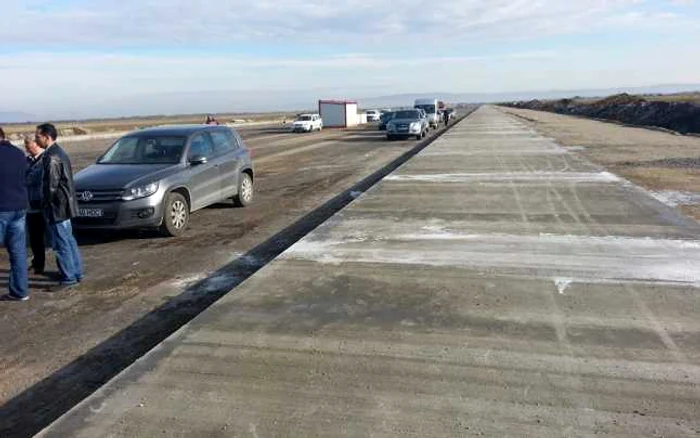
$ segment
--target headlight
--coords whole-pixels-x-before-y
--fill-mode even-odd
[[[147,197],[152,195],[159,189],[159,184],[156,182],[144,186],[140,186],[132,188],[126,190],[122,197],[123,200],[128,201]]]
[[[411,131],[412,130],[419,130],[421,126],[422,125],[418,122],[414,122],[410,124]]]

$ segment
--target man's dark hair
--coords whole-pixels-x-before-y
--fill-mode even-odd
[[[5,134],[4,130],[0,127],[0,140],[5,139]]]
[[[49,123],[45,123],[37,126],[37,130],[43,135],[49,136],[51,139],[55,141],[58,135],[57,131],[54,125]]]

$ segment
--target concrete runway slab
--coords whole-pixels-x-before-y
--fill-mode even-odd
[[[696,436],[700,431],[700,224],[675,213],[642,190],[575,157],[493,107],[482,107],[397,171],[363,195],[44,431],[44,436],[539,436]]]

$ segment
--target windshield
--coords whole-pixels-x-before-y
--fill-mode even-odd
[[[393,118],[398,119],[418,119],[420,118],[419,113],[418,111],[412,110],[408,110],[404,111],[399,111],[395,113]]]
[[[428,104],[426,105],[415,105],[415,108],[423,109],[426,113],[435,113],[436,111],[436,106],[432,104]]]
[[[312,120],[311,116],[301,116],[297,118],[297,121],[310,121]]]
[[[124,137],[117,141],[103,156],[98,162],[98,164],[176,164],[180,162],[186,141],[186,137],[170,137],[164,136],[146,137],[134,136],[132,137]]]

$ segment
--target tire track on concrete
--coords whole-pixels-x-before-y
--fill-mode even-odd
[[[642,298],[641,295],[635,286],[627,282],[621,284],[624,290],[628,292],[638,310],[651,326],[665,347],[673,357],[675,361],[684,364],[692,364],[692,363],[662,325],[654,313],[645,302]],[[570,186],[571,193],[577,201],[579,209],[585,214],[590,223],[603,230],[605,235],[611,236],[609,228],[592,217],[580,200],[580,198],[576,192],[575,187]],[[696,393],[700,394],[700,388],[695,387]],[[633,255],[632,251],[627,251],[628,254]]]
[[[561,347],[564,354],[570,358],[575,359],[576,357],[573,345],[570,340],[567,331],[566,316],[558,303],[555,295],[557,292],[561,293],[560,288],[552,289],[546,297],[552,310],[551,315],[551,322],[556,334],[557,340]],[[579,409],[587,409],[590,404],[590,400],[584,394],[583,383],[581,379],[582,369],[574,360],[571,360],[568,365],[568,375],[565,380],[569,389],[568,392],[566,387],[562,387],[562,394],[572,394],[569,401]],[[549,190],[553,190],[559,200],[580,226],[586,227],[571,210],[560,194],[553,185],[551,179],[547,179],[547,192],[549,198]],[[517,154],[519,166],[526,171],[534,174],[536,170],[525,162],[521,154]],[[569,425],[563,435],[569,435],[573,430],[573,426]],[[531,224],[526,223],[529,234],[533,234]],[[553,165],[548,157],[547,160],[549,165],[553,170]],[[554,210],[556,218],[561,222],[561,220]],[[514,191],[518,191],[513,183]],[[558,386],[552,382],[552,386]],[[579,424],[578,427],[584,426]]]
[[[531,231],[530,223],[523,205],[521,197],[513,180],[509,178],[508,183],[514,195],[517,206],[518,206],[521,218],[529,231]],[[505,174],[510,173],[508,168],[502,158],[495,149],[495,145],[492,144],[491,148],[494,158],[498,161],[499,165]]]

